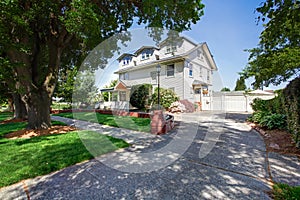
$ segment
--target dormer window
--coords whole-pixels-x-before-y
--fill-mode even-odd
[[[141,56],[141,60],[145,60],[150,58],[150,54],[147,52],[143,52]]]
[[[126,65],[130,64],[129,63],[129,59],[124,59],[123,62],[123,66]]]
[[[153,52],[153,50],[149,49],[144,49],[146,50],[142,51],[141,56],[141,60],[145,60],[149,59]]]
[[[124,54],[126,55],[123,54],[119,60],[119,62],[122,66],[129,65],[132,60],[132,55],[126,54],[128,55]]]

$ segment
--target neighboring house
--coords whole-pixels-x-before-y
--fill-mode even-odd
[[[124,53],[118,58],[119,64],[119,68],[115,73],[119,75],[119,80],[115,88],[110,90],[118,94],[114,100],[118,102],[128,102],[130,97],[130,88],[134,85],[147,83],[153,85],[153,89],[158,86],[158,80],[157,67],[159,64],[161,68],[160,75],[160,87],[173,90],[178,95],[180,99],[186,99],[193,103],[207,102],[207,100],[212,93],[211,89],[213,84],[212,73],[218,69],[206,43],[197,44],[185,37],[181,37],[171,40],[167,39],[163,41],[157,46],[143,46],[141,47],[133,53]],[[202,108],[206,109],[204,104],[202,103]]]

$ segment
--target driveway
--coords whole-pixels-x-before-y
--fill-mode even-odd
[[[247,114],[204,113],[199,113],[176,115],[178,125],[176,129],[167,135],[159,136],[151,135],[134,140],[128,131],[127,135],[129,140],[138,143],[127,149],[105,155],[98,158],[66,168],[58,172],[28,180],[0,190],[0,199],[124,199],[270,199],[266,193],[270,190],[272,173],[269,168],[265,145],[259,134],[243,122]],[[121,137],[126,140],[125,132]],[[116,128],[112,131],[118,132]]]

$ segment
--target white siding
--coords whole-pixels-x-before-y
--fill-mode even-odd
[[[162,88],[166,88],[166,89],[170,88],[174,88],[175,93],[180,97],[178,98],[182,99],[183,95],[183,89],[184,91],[183,84],[183,71],[181,70],[183,67],[183,62],[174,63],[175,69],[174,77],[167,77],[166,72],[166,65],[163,65],[161,69],[161,73],[160,84]]]
[[[176,45],[176,51],[175,51],[172,53],[167,53],[167,49],[169,45],[166,43],[160,47],[160,59],[169,57],[175,55],[179,55],[187,52],[193,48],[194,48],[197,46],[193,44],[186,40],[180,40],[182,41],[178,41]]]

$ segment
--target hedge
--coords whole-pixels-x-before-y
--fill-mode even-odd
[[[287,126],[289,131],[293,136],[295,143],[296,141],[297,147],[300,147],[300,77],[297,77],[287,85],[287,87],[283,90],[284,106],[285,113],[287,117]]]

